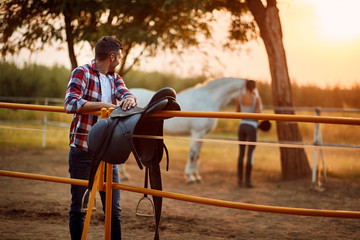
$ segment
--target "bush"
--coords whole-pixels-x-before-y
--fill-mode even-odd
[[[67,68],[58,66],[48,67],[41,65],[34,64],[26,65],[22,68],[17,67],[14,63],[0,62],[0,86],[1,84],[0,92],[0,96],[10,97],[44,97],[63,98],[67,84],[70,72]]]
[[[61,66],[56,66],[50,67],[34,64],[28,64],[21,68],[12,63],[0,62],[0,96],[9,97],[43,97],[64,98],[66,88],[70,74],[70,70]],[[341,88],[337,86],[330,88],[321,88],[311,85],[300,86],[294,82],[292,85],[292,91],[294,106],[301,107],[349,108],[360,108],[360,99],[357,94],[360,90],[360,85],[356,84],[351,88]],[[165,87],[172,87],[178,92],[195,85],[206,80],[204,76],[197,76],[190,78],[185,78],[177,76],[173,74],[166,74],[158,72],[151,72],[131,71],[123,77],[128,88],[145,88],[155,91]],[[258,86],[259,92],[265,106],[272,106],[272,89],[270,84],[259,81]]]
[[[2,73],[0,76],[0,96],[9,97],[43,97],[64,98],[65,92],[71,71],[67,68],[58,66],[48,67],[43,65],[31,64],[26,65],[22,68],[20,68],[13,63],[0,62],[0,72]],[[205,80],[205,76],[200,76],[192,78],[183,78],[170,74],[165,74],[157,72],[150,72],[130,71],[124,78],[125,81],[128,88],[145,88],[156,91],[157,90],[164,87],[172,87],[178,92]]]

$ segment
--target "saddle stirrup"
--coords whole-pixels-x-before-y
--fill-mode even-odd
[[[147,194],[144,194],[144,195],[138,202],[136,209],[136,216],[150,217],[154,217],[155,213],[155,207],[153,201],[149,198]],[[147,200],[151,203],[152,209],[152,213],[150,214],[144,213],[140,213],[139,210],[140,203],[145,200]],[[149,172],[148,167],[146,167],[145,172],[145,179],[144,188],[148,188],[148,170]]]
[[[82,198],[81,207],[81,211],[82,213],[86,213],[88,209],[88,205],[90,196],[91,194],[91,190],[87,189],[86,190]],[[96,202],[95,200],[92,208],[94,210],[96,210]]]

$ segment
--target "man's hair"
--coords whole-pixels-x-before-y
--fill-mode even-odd
[[[123,47],[120,41],[115,38],[108,36],[104,36],[96,43],[95,50],[95,59],[100,61],[104,60],[109,56],[112,54],[118,55],[119,50],[123,49]]]
[[[250,90],[252,92],[256,87],[256,82],[253,80],[246,80],[246,89]]]

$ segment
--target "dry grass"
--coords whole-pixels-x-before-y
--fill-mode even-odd
[[[1,147],[21,148],[41,148],[43,139],[43,126],[41,125],[10,122],[0,124],[4,128],[0,128],[0,143]],[[326,168],[329,175],[356,179],[360,179],[360,149],[334,149],[324,151]],[[238,146],[234,144],[223,143],[219,142],[214,143],[204,142],[201,153],[201,164],[205,164],[219,170],[223,169],[236,168],[236,164],[238,152]],[[353,126],[322,124],[321,127],[324,143],[360,145],[360,140],[358,136],[360,126]],[[257,146],[255,151],[254,160],[254,168],[275,175],[280,175],[281,169],[279,147]],[[46,135],[46,149],[68,149],[68,135],[69,127],[47,126]],[[215,131],[207,136],[207,138],[237,140],[237,131],[239,120],[233,119],[219,119],[218,126]],[[183,159],[183,164],[185,164],[188,155],[190,140],[180,140],[166,139],[166,143],[169,149],[170,154],[176,154],[176,159]],[[8,115],[11,120],[17,120],[42,119],[44,114],[39,112],[35,114],[28,111],[18,111],[18,112],[0,109],[0,116],[4,119]],[[299,127],[303,136],[304,142],[313,143],[314,124],[310,123],[299,123]],[[259,141],[268,141],[277,142],[276,129],[276,124],[272,121],[272,129],[266,133],[259,131]],[[71,119],[70,115],[54,113],[48,113],[48,120],[59,121],[70,123]],[[306,148],[308,159],[311,166],[313,165],[313,148]],[[340,116],[354,117],[358,117],[358,114],[344,114]],[[321,161],[320,155],[317,156],[319,164]],[[304,115],[312,113],[297,113]],[[37,129],[35,130],[25,130],[27,129]]]

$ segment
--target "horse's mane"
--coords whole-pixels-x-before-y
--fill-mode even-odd
[[[238,78],[220,78],[218,79],[209,79],[204,81],[204,82],[196,84],[194,87],[195,88],[206,87],[211,88],[215,88],[215,89],[219,87],[224,84],[224,81],[236,79]],[[240,79],[239,77],[238,79]]]

